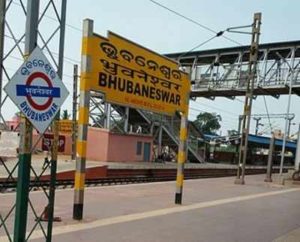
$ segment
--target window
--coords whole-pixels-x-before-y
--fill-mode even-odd
[[[137,144],[136,155],[141,155],[142,153],[142,142],[138,141]]]

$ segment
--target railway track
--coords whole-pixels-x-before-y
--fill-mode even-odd
[[[167,181],[175,181],[176,177],[174,176],[152,177],[135,176],[137,177],[113,177],[109,178],[87,179],[86,182],[86,187],[97,186],[104,186],[121,185],[139,183],[147,183]],[[17,185],[17,181],[0,181],[0,193],[15,192]],[[48,188],[50,183],[51,182],[42,180],[40,181],[36,181],[32,180],[29,185],[31,190],[39,190],[43,188]],[[65,179],[61,180],[56,180],[56,189],[72,188],[74,185],[74,180],[68,180]],[[221,177],[222,175],[212,175],[191,175],[184,178],[187,179],[199,179],[215,177]]]
[[[146,171],[120,170],[112,170],[109,177],[101,178],[87,178],[85,182],[86,187],[97,186],[107,186],[128,184],[141,183],[147,183],[169,181],[176,181],[176,170],[172,169],[159,170],[151,169]],[[186,169],[185,171],[185,179],[196,179],[213,178],[231,176],[236,176],[236,169]],[[9,179],[11,180],[4,179],[0,180],[0,193],[16,192],[17,183],[16,179]],[[31,180],[29,186],[31,191],[44,189],[48,189],[50,184],[49,180],[42,179],[40,180]],[[70,188],[74,187],[74,179],[56,179],[56,189]],[[246,174],[260,174],[265,173],[265,169],[246,169]]]

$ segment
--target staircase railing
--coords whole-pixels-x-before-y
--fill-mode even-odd
[[[154,123],[161,123],[162,125],[163,130],[167,133],[170,139],[178,146],[179,144],[179,140],[180,124],[181,120],[179,116],[177,115],[176,115],[172,117],[164,115],[158,114],[143,110],[136,109],[137,113],[142,117],[144,121],[150,125]],[[200,131],[196,129],[192,122],[189,122],[189,130],[188,143],[187,147],[189,152],[200,162],[204,162],[204,158],[198,153],[198,139],[201,135]],[[114,105],[113,106],[114,110],[116,111],[122,115],[124,115],[124,110],[119,108]]]
[[[180,117],[177,116],[171,117],[159,114],[155,114],[150,112],[139,110],[138,111],[147,121],[162,123],[162,127],[163,129],[173,141],[174,142],[178,145],[179,145],[179,141],[180,123],[181,122]],[[189,126],[188,149],[189,152],[200,162],[204,162],[204,158],[198,153],[198,139],[201,135],[200,131],[196,129],[192,123],[190,121]]]

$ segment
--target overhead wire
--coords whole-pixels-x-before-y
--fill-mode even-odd
[[[190,109],[190,116],[193,116],[194,118],[198,118],[197,117],[200,113],[204,113],[207,112],[207,111],[200,109],[192,107],[188,108]],[[224,116],[219,115],[221,116],[221,121],[217,116],[216,119],[217,119],[223,124],[220,126],[225,127],[223,126],[228,127],[230,127],[227,125],[232,125],[232,122],[227,120],[226,121],[226,117],[224,120]],[[196,112],[197,113],[192,113],[192,112]],[[231,126],[230,128],[232,129]],[[194,121],[193,119],[192,121]]]
[[[68,23],[64,24],[68,27],[78,31],[82,33],[82,29],[73,25],[72,25]],[[49,19],[54,21],[58,22],[60,21],[56,18],[50,16],[46,14],[42,15]],[[23,6],[19,3],[15,1],[12,1],[13,4],[21,7]]]
[[[158,2],[153,0],[148,0],[151,2],[161,7],[186,20],[191,22],[204,29],[210,32],[215,34],[216,35],[203,42],[197,45],[188,51],[180,55],[179,57],[182,57],[188,54],[216,38],[221,36],[226,39],[229,40],[234,43],[239,45],[243,45],[242,44],[234,40],[223,35],[224,31],[220,31],[218,32],[210,28],[205,25],[201,24],[201,23],[176,11]],[[219,110],[219,111],[228,113],[231,115],[236,117],[236,114],[228,111],[207,105],[201,104],[204,106],[206,106],[212,109]]]
[[[202,104],[198,103],[197,104],[197,105],[201,105],[212,109],[218,110],[222,112],[226,113],[232,116],[236,117],[238,116],[237,114],[223,109],[211,106],[211,105],[200,103]],[[192,101],[194,102],[195,105],[196,103],[196,101]]]
[[[151,2],[160,7],[165,9],[182,18],[204,29],[208,31],[217,35],[224,31],[222,31],[218,32],[203,24],[202,24],[199,22],[176,11],[158,2],[153,0],[148,0]],[[222,36],[223,32],[220,36],[221,36],[226,39],[238,45],[242,45],[242,44],[235,40],[231,38],[227,37],[223,35]]]
[[[76,64],[80,64],[80,61],[78,61],[69,57],[64,56],[65,63],[68,63],[73,65]],[[6,57],[17,60],[21,62],[25,61],[24,60],[23,58],[15,56],[10,54],[10,55]],[[69,77],[67,78],[73,79],[73,76],[67,74],[63,74],[64,77]],[[14,39],[11,36],[7,35],[5,35],[5,38]],[[72,84],[67,82],[63,82],[70,86],[74,84]],[[52,52],[50,53],[58,56],[58,53]],[[10,67],[9,69],[11,69]]]
[[[236,44],[241,45],[243,45],[242,44],[234,40],[223,35],[224,31],[222,31],[218,32],[199,22],[176,11],[154,0],[148,0],[151,2],[170,12],[202,28],[206,30],[215,34],[217,34],[216,35],[209,39],[199,44],[190,50],[184,53],[180,56],[178,57],[182,57],[193,51],[198,48],[202,46],[208,42],[219,36],[221,36],[226,39]],[[269,126],[272,133],[272,127],[270,119],[267,105],[266,101],[265,96],[263,96],[264,100],[264,104],[266,109],[267,116],[268,114]],[[236,99],[238,101],[244,103],[242,100]]]
[[[67,56],[62,57],[67,61],[67,62],[76,64],[80,64],[80,61],[78,61],[74,59]],[[80,32],[82,32],[82,29],[79,28],[73,25],[67,23],[65,24],[68,28],[69,27]],[[56,18],[50,16],[46,14],[42,15],[47,18],[56,22],[58,22],[60,21]],[[13,1],[12,2],[12,3],[20,7],[22,7],[22,5],[17,2]],[[6,35],[4,36],[10,39],[13,39],[14,41],[14,38],[8,35]],[[58,57],[58,53],[52,52],[50,53],[57,55]],[[25,41],[21,41],[21,43],[25,44]]]
[[[8,58],[10,58],[23,62],[24,60],[22,58],[11,55],[9,55]],[[63,76],[69,78],[73,80],[73,76],[67,74],[63,74]],[[64,81],[64,85],[65,84],[69,86],[73,86],[73,84],[69,82]],[[8,69],[14,71],[12,72],[17,72],[17,70],[9,67],[5,67],[5,69]]]
[[[266,111],[268,119],[270,129],[271,133],[273,130],[270,119],[268,108],[265,96],[263,96],[265,108],[266,108]]]
[[[74,59],[67,56],[65,56],[63,57],[65,61],[70,63],[73,64],[80,64],[80,61]],[[14,40],[14,38],[8,35],[6,35],[3,37]],[[50,53],[55,55],[58,56],[58,53],[51,51]],[[24,42],[26,41],[21,41],[22,44],[26,43]]]
[[[262,111],[263,112],[265,112],[265,109],[260,106],[259,106],[254,102],[251,104],[256,108],[254,109],[258,109]],[[243,104],[244,104],[244,101],[239,99],[236,97],[235,100]]]
[[[210,41],[216,38],[221,36],[226,39],[236,44],[241,45],[243,45],[242,44],[233,39],[230,38],[223,35],[224,31],[220,31],[218,32],[205,25],[200,23],[200,22],[195,20],[180,13],[158,2],[153,0],[148,0],[158,6],[159,6],[188,21],[210,32],[215,34],[216,35],[203,42],[195,46],[195,47],[184,53],[179,57],[181,57],[195,50],[204,45]],[[81,62],[69,57],[65,56],[64,55],[64,59],[68,62],[71,63],[75,63],[77,64]],[[68,23],[66,23],[66,26],[82,33],[82,29]],[[225,110],[216,108],[211,106],[202,104],[203,106],[207,106],[207,107],[225,112],[235,116],[237,115],[233,113]],[[47,18],[58,22],[58,19],[52,17],[45,14],[44,16]],[[21,6],[20,4],[14,1],[11,2],[15,4],[16,5]],[[63,75],[71,78],[71,76],[65,74]],[[270,119],[269,120],[269,124],[271,128],[271,126]],[[238,101],[243,102],[242,100],[236,99]],[[266,103],[265,103],[266,109],[268,114]],[[57,54],[53,52],[52,52],[52,54]],[[265,97],[264,96],[264,100],[265,102]],[[8,37],[10,36],[5,36]]]
[[[196,116],[200,114],[201,113],[206,113],[206,112],[210,113],[206,110],[205,110],[193,107],[190,106],[189,109],[191,111],[197,112],[197,115]],[[224,119],[224,116],[220,115],[223,122]]]
[[[216,36],[214,36],[203,42],[197,45],[188,51],[182,54],[177,57],[178,59],[188,54],[202,46],[209,42],[219,36],[214,35]]]

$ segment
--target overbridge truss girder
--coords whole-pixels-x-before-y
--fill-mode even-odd
[[[189,52],[191,53],[182,53],[166,54],[167,57],[177,60],[183,68],[192,68],[192,83],[191,97],[210,97],[221,96],[226,97],[243,96],[245,95],[248,72],[249,52],[250,46],[242,46],[240,47],[226,48],[212,50]],[[300,41],[292,41],[290,42],[283,42],[264,44],[259,45],[259,50],[255,82],[254,95],[271,95],[276,97],[282,94],[288,94],[290,82],[292,86],[293,93],[300,95]],[[293,73],[293,80],[290,80]]]

